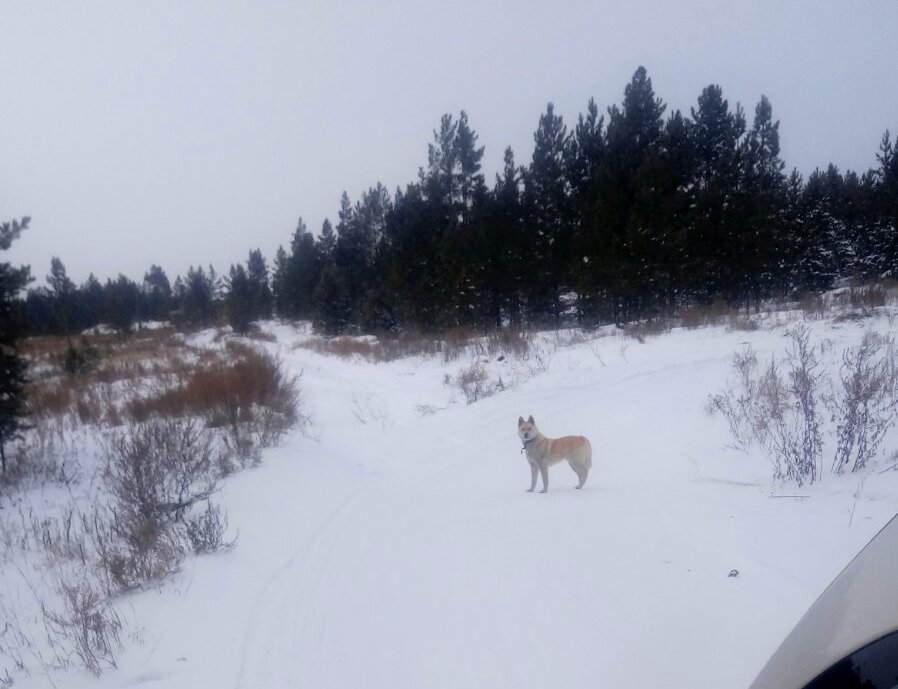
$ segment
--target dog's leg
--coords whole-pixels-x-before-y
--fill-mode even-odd
[[[569,459],[568,462],[573,471],[575,472],[578,477],[579,481],[578,485],[575,487],[578,489],[582,488],[583,484],[585,483],[587,472],[585,468],[581,467],[574,461]]]
[[[542,479],[543,489],[539,492],[546,493],[548,489],[548,465],[544,462],[540,462],[539,469]]]
[[[537,480],[538,468],[534,462],[530,462],[531,474],[531,482],[530,487],[526,492],[533,492],[536,486]]]

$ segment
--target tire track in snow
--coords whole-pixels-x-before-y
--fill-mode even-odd
[[[337,539],[333,531],[362,492],[356,491],[345,498],[333,509],[321,524],[271,576],[256,596],[246,627],[239,673],[234,689],[250,689],[263,686],[273,689],[283,686],[299,686],[290,677],[297,667],[282,667],[286,659],[302,659],[302,650],[289,642],[298,640],[293,632],[303,617],[304,600],[318,588]],[[303,576],[303,572],[309,570],[312,576]]]

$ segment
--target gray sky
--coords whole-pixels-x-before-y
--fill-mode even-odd
[[[623,89],[638,65],[645,65],[658,93],[671,107],[688,111],[705,85],[718,82],[732,105],[741,102],[750,116],[761,94],[767,94],[781,123],[782,156],[805,174],[826,163],[862,170],[871,167],[883,131],[898,131],[898,0],[678,1],[552,2],[422,1],[255,2],[139,0],[57,2],[0,0],[0,220],[31,214],[32,226],[7,254],[10,261],[29,264],[42,284],[52,255],[60,256],[77,282],[93,270],[101,279],[122,272],[138,280],[152,263],[162,264],[172,279],[192,264],[212,262],[220,272],[258,246],[270,261],[279,243],[287,245],[300,214],[316,233],[325,217],[334,218],[343,189],[353,199],[380,179],[391,191],[415,178],[441,114],[465,109],[485,148],[484,166],[491,183],[506,144],[513,146],[518,164],[529,162],[537,119],[550,99],[570,125],[593,95],[601,109],[621,100]]]

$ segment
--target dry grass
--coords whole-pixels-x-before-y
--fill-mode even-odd
[[[229,356],[210,365],[197,367],[181,384],[142,399],[134,400],[128,406],[129,417],[140,422],[154,416],[178,417],[189,416],[202,416],[208,418],[212,427],[239,422],[256,407],[268,406],[295,419],[297,401],[280,363],[275,359],[248,346],[231,341],[225,346]]]
[[[827,308],[822,295],[818,293],[802,293],[798,299],[798,307],[803,313],[805,318],[816,319],[821,318],[825,315]]]
[[[218,358],[209,363],[195,367],[189,374],[171,384],[163,385],[153,394],[132,398],[124,411],[129,420],[141,422],[155,417],[172,418],[202,417],[208,427],[222,430],[224,441],[243,466],[259,462],[259,448],[274,445],[287,430],[298,424],[303,425],[306,419],[299,413],[299,396],[295,378],[288,376],[279,360],[242,342],[228,341]],[[226,461],[224,468],[234,468]]]
[[[651,337],[670,332],[672,326],[670,319],[657,318],[649,320],[633,322],[626,325],[623,329],[623,333],[628,337],[635,339],[640,343],[644,343],[647,337]]]
[[[357,357],[373,363],[387,362],[409,357],[419,356],[431,358],[440,357],[444,363],[456,361],[467,355],[484,356],[511,356],[519,358],[526,354],[532,346],[533,338],[531,334],[518,329],[506,328],[485,333],[478,333],[468,328],[457,327],[438,335],[428,335],[412,330],[403,331],[397,335],[385,335],[362,337],[345,336],[332,338],[318,337],[298,343],[295,347],[313,350],[321,354],[347,359]]]
[[[731,306],[721,299],[716,299],[710,304],[693,304],[682,309],[677,316],[681,326],[688,329],[692,329],[712,325],[720,325],[740,316],[739,309]]]

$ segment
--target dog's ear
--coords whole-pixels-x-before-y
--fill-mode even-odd
[[[529,416],[529,417],[527,422],[532,425],[535,425],[535,422],[533,416]]]
[[[524,424],[524,420],[523,417],[519,417],[518,424],[519,427],[523,425]]]

